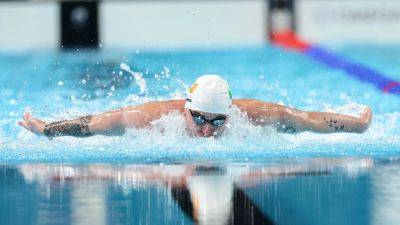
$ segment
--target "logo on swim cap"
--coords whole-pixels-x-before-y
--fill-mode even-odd
[[[193,93],[196,89],[198,86],[197,82],[196,84],[195,82],[189,89],[189,93]]]

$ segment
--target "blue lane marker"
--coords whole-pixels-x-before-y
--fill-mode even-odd
[[[383,74],[377,71],[357,63],[351,62],[340,56],[332,53],[322,48],[315,46],[311,46],[305,50],[304,53],[314,59],[328,66],[342,70],[351,76],[361,81],[369,83],[373,85],[377,88],[387,93],[395,94],[400,96],[400,83],[387,77]]]

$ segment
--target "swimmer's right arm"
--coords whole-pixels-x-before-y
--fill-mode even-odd
[[[124,132],[124,127],[122,126],[121,119],[122,112],[120,110],[116,110],[97,115],[88,115],[79,117],[74,119],[64,120],[47,123],[37,118],[35,118],[29,113],[25,113],[23,117],[23,121],[19,121],[18,123],[25,128],[30,131],[38,135],[43,135],[51,138],[54,137],[63,136],[86,137],[98,134],[108,134],[106,135],[120,134]]]
[[[110,111],[96,115],[90,115],[79,117],[78,118],[47,123],[37,118],[32,117],[31,113],[24,113],[23,120],[18,122],[18,124],[36,134],[51,137],[66,136],[85,137],[99,134],[108,135],[120,135],[124,133],[126,128],[142,128],[150,125],[152,121],[153,121],[168,113],[172,110],[180,110],[185,102],[182,100],[173,100],[169,101],[164,101],[147,103],[135,106],[130,106]]]

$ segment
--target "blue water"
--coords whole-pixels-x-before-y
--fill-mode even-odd
[[[339,70],[334,70],[300,54],[271,46],[256,48],[244,48],[213,50],[162,51],[118,50],[56,52],[43,51],[14,53],[0,52],[0,224],[197,224],[277,224],[397,224],[400,198],[399,186],[400,126],[400,97],[383,93],[371,85],[354,80]],[[33,134],[16,125],[25,111],[31,111],[33,115],[48,121],[70,118],[85,114],[99,113],[120,107],[152,101],[184,98],[186,88],[201,74],[220,74],[231,84],[234,98],[251,98],[278,103],[305,110],[338,112],[356,116],[368,104],[375,114],[369,130],[363,134],[317,134],[306,132],[294,135],[277,133],[273,128],[252,126],[240,112],[232,113],[229,131],[219,139],[189,137],[185,132],[182,116],[174,112],[156,121],[154,129],[130,129],[123,136],[113,137],[96,136],[87,138],[61,137],[50,140]],[[396,80],[400,80],[400,68],[396,65],[400,55],[399,46],[353,46],[334,47],[338,54],[375,69]]]
[[[4,162],[28,162],[32,161],[61,162],[150,162],[200,159],[245,160],[264,160],[272,156],[279,157],[392,155],[400,153],[400,100],[399,96],[382,93],[371,85],[352,79],[341,71],[331,69],[297,53],[270,46],[259,48],[244,48],[217,50],[166,51],[161,52],[139,51],[92,51],[8,53],[0,53],[0,160]],[[175,114],[159,122],[159,126],[169,131],[164,134],[158,131],[131,130],[122,137],[105,137],[99,136],[82,139],[67,137],[58,138],[51,141],[43,137],[38,137],[18,127],[17,122],[26,110],[47,121],[70,118],[85,114],[98,113],[124,106],[143,103],[148,101],[184,98],[187,87],[201,74],[220,74],[231,84],[234,98],[252,98],[279,103],[305,110],[339,112],[357,116],[364,104],[373,108],[374,118],[370,129],[365,134],[313,134],[308,132],[296,135],[280,134],[268,128],[255,127],[238,118],[228,134],[216,141],[188,137],[181,127],[175,125],[182,121]],[[338,53],[355,61],[368,65],[400,81],[400,68],[396,67],[394,61],[400,54],[397,47],[370,46],[362,48],[358,46],[335,48]],[[142,76],[145,81],[142,91],[131,73],[121,69],[121,64]]]

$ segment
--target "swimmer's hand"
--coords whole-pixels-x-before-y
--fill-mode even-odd
[[[364,110],[360,117],[361,124],[361,128],[360,131],[363,132],[367,130],[370,125],[372,121],[372,112],[371,108],[367,106]]]
[[[23,116],[23,120],[18,122],[19,125],[32,132],[38,135],[44,135],[44,129],[46,125],[47,124],[43,121],[39,119],[32,117],[32,115],[28,112],[26,112]]]

